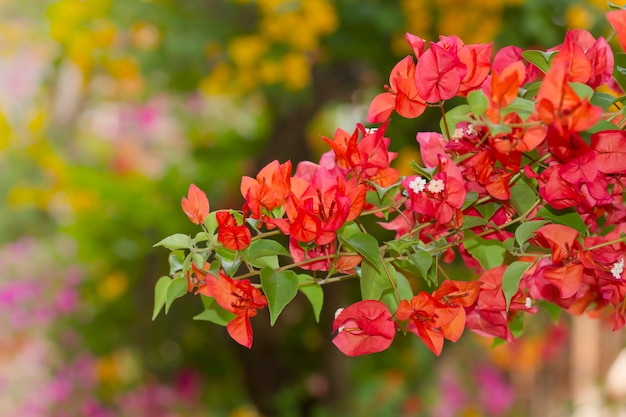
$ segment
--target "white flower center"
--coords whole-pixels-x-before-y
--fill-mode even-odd
[[[525,307],[526,309],[530,309],[532,306],[532,299],[530,297],[526,297],[525,302]]]
[[[432,192],[432,193],[436,194],[444,190],[445,186],[444,182],[443,181],[439,179],[435,179],[430,182],[427,187],[428,191]]]
[[[409,184],[409,188],[416,194],[418,194],[422,191],[423,191],[426,185],[426,180],[420,176],[416,176]]]
[[[621,258],[619,261],[614,264],[611,270],[612,275],[617,279],[621,279],[622,274],[624,269],[624,258]]]
[[[467,135],[471,135],[475,133],[476,133],[476,129],[475,131],[473,124],[469,124],[467,127]]]

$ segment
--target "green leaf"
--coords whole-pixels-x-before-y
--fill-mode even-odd
[[[388,268],[393,277],[395,281],[396,286],[400,299],[410,300],[414,294],[411,286],[405,275],[395,269],[394,265],[387,263]]]
[[[181,250],[177,250],[170,253],[168,257],[168,261],[170,268],[170,274],[173,274],[183,269],[183,265],[185,258],[185,252]]]
[[[466,231],[464,245],[466,249],[480,264],[486,270],[502,265],[506,251],[501,242],[497,240],[489,240],[474,236],[472,237],[474,234],[470,232]]]
[[[343,242],[346,245],[351,249],[362,255],[373,265],[380,270],[382,266],[379,251],[379,245],[377,239],[367,233],[359,232],[346,236],[342,234],[338,236]]]
[[[508,266],[503,275],[502,280],[502,289],[505,295],[506,307],[507,312],[509,309],[512,297],[519,291],[519,283],[524,273],[532,263],[528,262],[515,261]]]
[[[187,279],[183,277],[179,277],[172,280],[169,284],[166,291],[165,314],[167,314],[174,300],[183,296],[188,292],[188,286]]]
[[[225,272],[231,277],[235,275],[242,261],[238,254],[234,251],[221,247],[216,249],[216,256]]]
[[[298,274],[299,287],[299,291],[303,293],[307,298],[312,305],[315,318],[316,322],[320,323],[319,322],[320,315],[323,304],[324,296],[323,290],[321,286],[311,276],[304,274]]]
[[[415,161],[414,160],[409,163],[409,164],[412,169],[418,174],[428,179],[432,179],[433,175],[437,168],[437,167],[428,168],[421,166]]]
[[[551,62],[554,56],[557,51],[546,52],[538,50],[527,50],[522,53],[522,57],[540,69],[543,73],[547,73],[551,65]]]
[[[463,230],[471,228],[485,225],[489,223],[489,221],[482,217],[472,216],[463,216],[463,223],[460,230]]]
[[[154,300],[154,305],[152,319],[154,321],[165,304],[166,300],[166,293],[169,286],[172,280],[169,276],[161,276],[155,285]]]
[[[500,206],[493,203],[486,203],[475,207],[480,214],[486,219],[490,219],[495,213],[499,207]]]
[[[216,218],[216,211],[215,211],[208,214],[204,221],[204,224],[206,229],[209,234],[214,234],[217,229],[218,225]]]
[[[517,97],[512,103],[503,109],[502,114],[505,115],[511,113],[517,113],[522,120],[526,120],[535,110],[535,105],[534,101],[533,101],[519,97]]]
[[[574,209],[556,210],[546,205],[540,208],[537,214],[537,216],[553,222],[559,224],[567,225],[573,228],[583,235],[586,235],[586,227],[580,215]]]
[[[606,111],[616,102],[616,98],[612,95],[606,93],[600,92],[595,92],[593,96],[590,101],[593,105],[602,107]]]
[[[477,201],[479,197],[478,193],[474,191],[469,191],[471,192],[466,193],[466,195],[462,210],[464,210],[471,206],[473,203]]]
[[[454,132],[457,124],[463,121],[471,122],[473,120],[469,115],[471,109],[468,104],[465,104],[455,107],[447,112],[446,111],[445,118],[445,124],[444,122],[444,118],[441,118],[440,123],[440,128],[443,135],[449,139],[447,132],[449,132],[451,136]]]
[[[174,234],[163,239],[159,242],[153,245],[153,247],[162,246],[167,248],[171,250],[182,249],[188,249],[192,246],[192,242],[190,236],[183,234]]]
[[[234,318],[237,316],[233,313],[226,310],[217,303],[214,298],[201,295],[203,303],[205,310],[193,317],[193,320],[198,320],[209,321],[218,325],[224,326]]]
[[[254,261],[248,263],[256,268],[260,268],[269,267],[273,269],[278,269],[280,265],[279,264],[278,257],[275,255],[272,255],[268,256],[264,256],[256,258]]]
[[[259,258],[275,255],[279,255],[290,256],[289,251],[282,245],[276,241],[268,239],[259,239],[251,242],[248,248],[246,248],[241,254],[248,263],[252,263]]]
[[[522,93],[523,98],[531,100],[536,97],[540,88],[542,84],[541,80],[530,84],[527,87]]]
[[[558,324],[562,310],[563,309],[559,306],[555,304],[545,301],[541,301],[540,304],[543,310],[545,310],[548,314],[554,323],[554,324]]]
[[[380,300],[383,292],[391,288],[392,288],[389,277],[382,271],[382,267],[376,267],[366,260],[364,260],[361,267],[360,284],[362,299]]]
[[[614,58],[615,64],[613,73],[613,77],[617,82],[624,92],[626,89],[626,55],[624,52],[614,53]]]
[[[609,1],[607,2],[610,11],[619,10],[626,8],[626,5],[622,6],[613,3]]]
[[[591,99],[594,93],[594,89],[586,84],[577,82],[570,82],[569,84],[579,98],[583,99],[588,98],[586,99]]]
[[[530,239],[536,230],[547,223],[547,221],[526,221],[528,222],[521,223],[515,231],[515,238],[517,243],[520,248]]]
[[[470,92],[467,98],[471,113],[476,117],[484,114],[488,107],[488,100],[482,90],[475,90]]]
[[[522,214],[526,212],[536,202],[537,196],[534,190],[528,184],[523,181],[517,181],[510,189],[511,198],[510,199],[511,206],[513,207],[518,214]]]
[[[524,318],[522,314],[513,315],[508,324],[511,332],[514,337],[517,338],[521,337],[523,335],[525,328],[524,322]]]
[[[419,250],[414,253],[409,253],[408,258],[417,268],[422,276],[425,280],[429,280],[429,271],[433,263],[433,256],[432,254],[422,250]]]
[[[299,281],[295,272],[288,270],[278,272],[271,268],[267,267],[261,270],[260,274],[263,291],[268,301],[271,325],[274,325],[278,317],[284,308],[297,294],[299,285]]]

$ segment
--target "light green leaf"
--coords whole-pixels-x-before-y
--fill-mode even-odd
[[[215,257],[219,260],[222,267],[227,274],[231,277],[235,275],[238,269],[241,264],[241,259],[238,252],[221,247],[216,249]]]
[[[172,280],[169,284],[166,291],[165,314],[167,314],[171,305],[175,299],[180,298],[188,292],[188,286],[187,279],[183,277],[179,277]]]
[[[502,110],[502,114],[505,115],[511,113],[517,113],[522,120],[526,120],[530,114],[532,114],[535,110],[535,105],[534,101],[526,99],[519,97],[517,97],[511,104],[507,106]]]
[[[243,250],[242,255],[247,262],[252,264],[252,263],[259,258],[275,255],[291,256],[286,248],[276,241],[268,239],[253,240],[247,249]]]
[[[487,98],[481,89],[475,90],[469,93],[467,97],[468,103],[472,114],[477,118],[485,113],[488,107],[488,100]]]
[[[216,211],[212,212],[210,212],[206,217],[204,221],[205,228],[206,228],[208,233],[210,234],[214,234],[217,229],[218,225],[216,217]]]
[[[303,293],[312,305],[315,318],[316,322],[320,323],[319,322],[320,315],[323,304],[324,299],[324,295],[322,287],[311,276],[304,274],[298,274],[299,287],[299,291]]]
[[[445,118],[445,124],[444,122],[444,118],[441,118],[440,123],[440,128],[443,135],[449,139],[447,132],[449,132],[451,136],[454,132],[457,124],[463,121],[471,122],[472,118],[469,116],[471,109],[468,104],[465,104],[455,107],[447,112],[446,111]],[[445,129],[447,124],[447,130]]]
[[[538,50],[527,50],[522,53],[522,57],[540,69],[543,73],[547,73],[551,65],[551,62],[554,56],[557,51],[546,52]]]
[[[255,259],[251,262],[249,264],[257,268],[269,267],[273,269],[278,269],[280,265],[279,264],[278,257],[275,255],[271,255],[269,256],[265,256],[259,257]]]
[[[382,268],[379,251],[379,245],[377,239],[370,235],[362,232],[358,232],[347,236],[340,234],[339,237],[343,242],[346,245],[351,249],[362,255],[373,265],[378,269]]]
[[[424,279],[427,280],[429,279],[429,271],[433,263],[433,255],[423,250],[418,250],[414,253],[410,253],[407,258],[415,265]]]
[[[206,309],[192,318],[195,320],[209,321],[218,325],[224,326],[234,318],[237,316],[233,313],[226,310],[217,303],[214,298],[201,295],[203,304]]]
[[[466,240],[463,242],[466,249],[480,264],[486,270],[502,265],[506,251],[501,242],[497,240],[489,240],[478,237],[470,237],[474,234],[470,232],[466,232]]]
[[[548,314],[554,323],[554,324],[558,324],[562,310],[563,309],[559,306],[555,304],[545,301],[541,301],[540,304],[543,310],[545,310]]]
[[[526,221],[528,222],[521,223],[515,231],[515,238],[520,248],[533,236],[534,232],[542,226],[549,222],[546,221]]]
[[[472,228],[485,225],[489,223],[489,221],[482,217],[472,216],[464,216],[463,219],[463,223],[460,230],[463,230]]]
[[[364,260],[361,267],[360,284],[362,299],[380,300],[383,292],[391,288],[392,288],[389,278],[384,272],[382,267],[374,267],[369,261]]]
[[[165,304],[166,300],[166,296],[167,290],[172,280],[169,276],[161,276],[155,285],[154,300],[154,305],[152,319],[154,321]]]
[[[189,249],[192,245],[190,236],[183,234],[174,234],[163,239],[154,245],[152,247],[162,246],[167,248],[171,250],[182,249]]]
[[[295,272],[289,270],[281,271],[276,271],[271,268],[267,267],[261,270],[260,274],[263,291],[268,301],[271,325],[274,325],[278,317],[284,308],[297,294],[299,285],[299,281]]]
[[[513,207],[518,214],[522,214],[526,212],[536,201],[537,195],[533,189],[529,185],[523,181],[517,181],[510,189],[511,198],[510,199],[511,206]]]
[[[168,257],[168,261],[170,268],[170,274],[173,274],[183,269],[183,265],[185,257],[185,252],[181,250],[177,250],[170,253]]]
[[[506,306],[507,312],[509,309],[512,297],[519,291],[519,283],[524,273],[532,263],[528,262],[515,261],[508,266],[503,275],[502,280],[502,288],[505,296]]]

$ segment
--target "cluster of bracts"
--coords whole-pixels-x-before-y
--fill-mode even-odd
[[[240,190],[246,202],[241,211],[221,210],[210,214],[207,196],[193,184],[181,205],[191,221],[203,227],[202,238],[189,239],[189,246],[162,244],[171,249],[189,249],[188,259],[172,272],[188,282],[186,289],[216,302],[205,302],[206,309],[218,309],[232,339],[249,348],[252,343],[251,317],[268,304],[274,319],[300,288],[315,287],[350,278],[359,279],[363,299],[337,312],[333,328],[335,345],[350,357],[388,349],[398,331],[417,334],[430,350],[439,356],[445,339],[456,342],[466,328],[485,336],[513,340],[512,320],[545,304],[576,314],[588,313],[614,320],[614,330],[625,326],[626,205],[623,198],[626,176],[626,135],[622,100],[626,86],[626,71],[616,63],[625,58],[624,52],[614,54],[607,40],[583,30],[570,30],[563,43],[547,51],[526,51],[510,46],[492,54],[492,44],[465,45],[458,37],[450,36],[429,44],[415,35],[406,34],[415,56],[406,56],[393,69],[385,92],[375,97],[370,106],[367,121],[379,128],[356,127],[352,134],[339,129],[333,138],[323,138],[331,148],[318,163],[301,162],[292,173],[292,163],[270,162],[255,178],[243,177]],[[384,133],[393,114],[415,119],[431,106],[442,110],[442,132],[418,132],[421,160],[413,164],[416,174],[403,177],[390,165],[396,154],[389,151],[390,140]],[[380,242],[370,236],[359,219],[375,215],[381,227],[395,232],[395,240]],[[626,48],[626,9],[606,13],[621,48]],[[469,269],[464,279],[450,280],[440,262],[449,262],[460,256]],[[285,235],[289,246],[283,250],[266,242],[276,234]],[[467,104],[445,111],[444,104],[454,97],[466,98]],[[260,284],[253,284],[249,278],[260,277]],[[278,255],[290,260],[278,264]],[[436,288],[426,292],[427,283]]]

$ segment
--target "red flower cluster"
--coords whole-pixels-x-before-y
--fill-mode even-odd
[[[206,195],[192,184],[181,205],[190,220],[204,229],[194,238],[177,235],[160,243],[175,251],[188,248],[189,254],[173,266],[174,273],[187,277],[189,289],[214,299],[221,308],[235,315],[226,328],[236,341],[250,348],[252,341],[250,318],[267,305],[274,320],[300,286],[315,286],[358,277],[364,299],[338,312],[333,327],[335,345],[349,357],[383,351],[390,346],[397,331],[416,334],[434,354],[439,355],[446,339],[456,343],[466,328],[485,336],[513,340],[512,318],[535,312],[544,300],[575,314],[610,312],[616,330],[626,324],[624,269],[626,254],[626,122],[621,109],[626,80],[607,41],[582,30],[571,30],[560,45],[545,51],[526,51],[508,46],[492,55],[492,44],[466,45],[456,36],[443,36],[426,49],[426,41],[414,35],[405,36],[415,54],[399,61],[392,71],[385,91],[374,98],[369,109],[367,122],[381,124],[377,129],[367,129],[359,123],[351,134],[338,128],[333,138],[323,138],[331,149],[317,162],[301,162],[292,173],[292,162],[267,164],[255,178],[243,177],[240,189],[245,202],[241,211],[217,211],[212,219]],[[385,133],[394,111],[405,118],[419,117],[428,106],[441,108],[443,132],[419,132],[416,137],[423,166],[414,163],[416,174],[401,178],[391,164],[395,157]],[[430,292],[408,277],[420,276],[430,283],[437,283],[443,266],[457,255],[480,276],[474,281],[445,280]],[[396,232],[396,238],[380,245],[359,219],[369,213],[385,219],[380,226]],[[626,45],[626,9],[606,14],[623,49]],[[467,103],[445,112],[446,100],[456,97],[466,98]],[[287,248],[266,238],[274,234],[286,235]],[[252,284],[248,278],[259,276],[261,284]],[[596,91],[600,86],[617,98]],[[290,263],[279,262],[279,256],[288,257]]]

